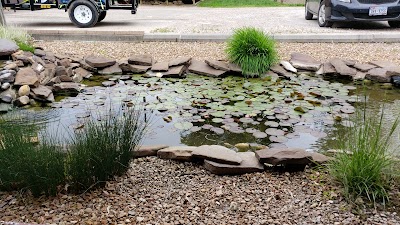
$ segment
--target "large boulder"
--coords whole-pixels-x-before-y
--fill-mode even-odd
[[[29,68],[23,68],[21,69],[17,72],[14,84],[19,86],[24,85],[35,86],[35,87],[39,85],[39,81],[37,73],[31,68],[27,67]]]
[[[192,159],[192,151],[198,147],[190,146],[173,146],[171,147],[165,148],[160,150],[157,152],[157,156],[162,159],[166,159],[182,161],[191,161]]]
[[[19,50],[19,48],[16,44],[16,43],[10,40],[6,39],[0,39],[0,56],[7,56],[11,55]]]
[[[303,70],[316,71],[320,68],[321,64],[321,63],[310,56],[305,54],[299,53],[292,53],[291,56],[290,62],[295,68]]]
[[[204,161],[204,165],[206,169],[210,171],[211,173],[219,175],[238,175],[248,173],[258,172],[262,172],[264,169],[263,165],[261,164],[255,156],[255,152],[239,152],[238,155],[242,160],[242,162],[238,165],[232,165],[219,163],[207,160]]]
[[[97,68],[103,68],[111,66],[115,64],[116,62],[116,60],[107,58],[106,57],[98,56],[89,56],[85,58],[85,62],[92,67]],[[86,67],[85,69],[87,69]]]
[[[212,77],[219,77],[225,74],[227,72],[223,70],[218,70],[213,68],[203,61],[193,60],[192,60],[191,64],[188,69],[190,72],[201,75]]]
[[[192,151],[192,156],[195,158],[203,159],[219,163],[235,165],[240,165],[240,164],[243,160],[240,158],[236,152],[232,150],[222,146],[216,145],[205,145],[198,147]]]

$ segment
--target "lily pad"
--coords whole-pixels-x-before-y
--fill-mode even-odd
[[[262,139],[267,137],[268,135],[266,133],[259,131],[255,132],[254,131],[253,135],[255,138]]]
[[[269,128],[265,130],[265,133],[272,136],[281,136],[285,134],[285,132],[281,130],[274,128]]]
[[[189,122],[183,122],[179,123],[175,123],[174,126],[174,127],[180,130],[188,130],[192,128],[193,126],[193,124]]]
[[[222,128],[214,127],[210,129],[212,131],[217,134],[224,134],[224,130]]]

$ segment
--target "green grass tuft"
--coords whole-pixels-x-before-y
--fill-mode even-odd
[[[354,202],[359,197],[365,198],[374,203],[374,205],[379,202],[385,205],[389,200],[389,192],[388,194],[390,180],[394,177],[395,166],[396,162],[391,154],[390,145],[394,132],[398,128],[399,121],[395,120],[391,127],[386,132],[383,126],[383,109],[380,116],[365,113],[365,107],[363,112],[358,112],[354,119],[355,127],[346,128],[338,135],[337,140],[338,148],[344,151],[350,152],[350,154],[342,153],[336,155],[335,159],[328,167],[330,172],[334,179],[340,183],[343,187],[343,192],[345,196],[350,202]]]
[[[300,6],[304,6],[304,4],[284,4],[277,1],[271,0],[253,0],[249,1],[237,0],[204,0],[198,3],[198,5],[202,7],[279,7]]]
[[[76,134],[75,139],[68,154],[67,164],[68,166],[67,172],[69,181],[72,189],[76,192],[86,191],[88,189],[104,185],[105,181],[112,179],[116,175],[120,175],[124,173],[128,170],[130,161],[132,159],[134,150],[138,147],[146,131],[147,123],[143,121],[142,110],[131,108],[127,109],[122,109],[115,111],[110,110],[106,115],[100,115],[98,118],[102,121],[97,121],[94,119],[88,119],[82,132]]]
[[[14,41],[19,47],[21,50],[33,52],[34,51],[34,47],[32,46],[33,38],[25,31],[16,27],[8,26],[1,26],[0,29],[0,38],[7,39]]]
[[[248,27],[236,30],[231,38],[228,42],[226,51],[229,59],[232,63],[238,64],[242,68],[243,73],[246,77],[251,76],[259,76],[269,70],[271,66],[275,64],[278,60],[278,58],[275,46],[275,41],[271,38],[263,33],[264,32],[255,28]]]

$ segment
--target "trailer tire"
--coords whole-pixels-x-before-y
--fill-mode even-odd
[[[97,10],[97,8],[91,1],[87,0],[77,0],[73,2],[69,8],[69,15],[70,19],[77,27],[84,28],[93,27],[98,21],[99,17],[99,13]]]
[[[103,19],[104,21],[104,19],[106,16],[107,11],[101,11],[99,15],[98,20],[97,22],[101,22]]]

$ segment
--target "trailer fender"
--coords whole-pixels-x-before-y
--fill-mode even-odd
[[[92,3],[96,8],[98,12],[99,14],[101,10],[100,9],[97,3],[98,2],[96,2],[93,0],[86,0]],[[67,12],[71,4],[77,0],[70,0],[66,6],[65,8],[65,12]]]

